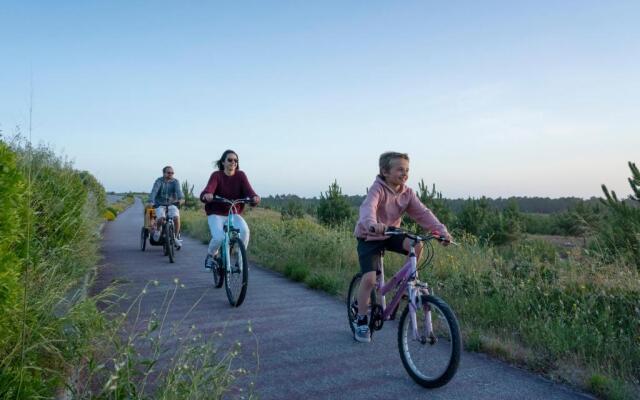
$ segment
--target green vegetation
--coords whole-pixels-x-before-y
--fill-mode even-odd
[[[200,201],[198,197],[194,195],[194,185],[189,185],[189,183],[186,179],[181,185],[181,188],[185,197],[184,209],[185,208],[197,209],[200,205]]]
[[[348,221],[351,220],[355,213],[345,197],[340,187],[335,180],[329,187],[328,191],[322,194],[317,209],[317,215],[318,221],[326,225],[332,226],[336,226]]]
[[[210,338],[196,337],[192,344],[176,347],[175,360],[189,366],[189,371],[179,370],[176,364],[169,364],[166,370],[155,370],[153,377],[145,375],[166,351],[165,343],[158,340],[163,327],[158,326],[139,336],[126,332],[124,321],[131,317],[130,313],[110,314],[110,309],[100,311],[97,304],[115,304],[114,288],[92,297],[85,296],[99,255],[99,230],[105,211],[114,216],[133,200],[126,196],[107,211],[105,191],[99,182],[88,172],[75,170],[71,163],[57,156],[47,147],[36,147],[17,138],[11,143],[0,140],[0,285],[0,399],[52,398],[61,394],[63,387],[75,398],[190,398],[205,389],[215,397],[220,398],[237,372],[229,370],[227,361],[235,355],[215,351]],[[159,350],[149,355],[140,355],[137,350],[152,343],[159,347],[146,347]],[[148,382],[158,389],[152,396],[143,389]],[[72,374],[80,377],[75,385],[69,384]],[[207,383],[197,387],[194,383],[203,381]],[[195,360],[196,352],[204,357]],[[154,327],[153,317],[149,324]]]
[[[640,271],[640,172],[634,163],[629,162],[629,167],[633,176],[627,179],[633,192],[628,201],[620,201],[614,191],[610,193],[605,185],[601,185],[606,198],[602,201],[609,212],[605,217],[606,223],[602,225],[598,232],[599,242],[603,247],[606,256],[610,258],[622,258],[628,262],[633,263]]]
[[[2,234],[0,253],[3,292],[0,316],[0,361],[0,398],[32,398],[40,396],[51,396],[55,389],[62,386],[71,367],[87,349],[89,338],[97,320],[95,305],[92,299],[81,300],[82,280],[97,261],[98,239],[97,230],[105,204],[104,189],[89,173],[74,170],[71,164],[55,156],[52,151],[44,147],[33,148],[30,144],[17,141],[10,145],[0,141],[2,177],[0,196],[3,209]]]
[[[288,201],[281,211],[281,215],[283,219],[304,218],[304,209],[300,201],[293,199]]]

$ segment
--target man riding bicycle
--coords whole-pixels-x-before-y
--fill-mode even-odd
[[[165,218],[165,209],[164,205],[168,205],[168,217],[173,218],[176,230],[176,244],[179,249],[182,245],[182,241],[180,235],[180,217],[178,208],[174,203],[184,204],[184,196],[179,181],[174,178],[174,169],[170,166],[163,167],[163,176],[159,178],[155,181],[147,202],[148,206],[155,208],[156,216],[156,228],[153,234],[153,240],[159,241],[162,226]]]

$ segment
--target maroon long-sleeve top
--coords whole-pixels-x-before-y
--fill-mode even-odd
[[[205,203],[205,209],[207,216],[212,214],[226,216],[229,211],[230,205],[222,202],[213,202],[207,203],[202,197],[209,192],[215,196],[220,196],[230,200],[257,196],[250,184],[244,172],[237,169],[233,176],[228,176],[222,171],[216,171],[212,173],[206,186],[200,194],[200,200]],[[237,214],[242,214],[244,208],[244,204],[240,204],[236,206]]]

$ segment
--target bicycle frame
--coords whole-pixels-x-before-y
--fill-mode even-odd
[[[376,282],[376,288],[379,292],[381,296],[381,305],[383,309],[383,320],[390,320],[392,315],[397,309],[404,295],[407,295],[409,303],[409,310],[412,324],[412,328],[415,340],[421,340],[422,338],[417,329],[416,310],[421,305],[420,294],[431,294],[427,284],[419,281],[417,277],[417,262],[415,250],[416,239],[410,239],[410,247],[409,258],[402,268],[391,278],[389,282],[384,283],[384,268],[383,257],[380,257],[380,262]],[[431,335],[433,329],[430,310],[426,310],[425,316],[426,319],[424,337]],[[395,288],[399,288],[388,307],[386,304],[386,294]]]
[[[234,235],[239,235],[239,233],[233,226],[233,215],[237,214],[237,210],[236,207],[238,204],[250,202],[250,199],[245,199],[229,200],[215,195],[214,199],[218,201],[222,201],[227,203],[231,206],[228,213],[224,231],[225,232],[221,246],[222,250],[221,253],[222,257],[222,261],[227,271],[230,271],[231,266],[230,257],[230,247],[229,245],[233,234]]]
[[[231,234],[233,233],[237,234],[234,229],[233,224],[233,217],[235,209],[235,204],[232,204],[227,217],[227,221],[224,228],[225,233],[221,247],[223,248],[222,255],[222,261],[224,265],[226,270],[229,271],[231,267],[230,258],[230,246]]]
[[[161,225],[161,232],[162,232],[166,231],[163,229],[165,225],[173,225],[175,231],[175,226],[174,219],[173,217],[169,217],[169,207],[171,205],[169,205],[164,204],[159,206],[165,208],[165,214],[163,223]]]

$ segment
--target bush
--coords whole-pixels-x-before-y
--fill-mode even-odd
[[[462,230],[479,238],[485,243],[489,243],[497,245],[502,245],[513,242],[519,238],[522,230],[523,220],[516,203],[512,201],[503,212],[490,208],[487,199],[483,197],[480,200],[470,199],[466,202],[457,218],[457,228]]]
[[[281,211],[281,215],[283,219],[304,218],[304,209],[302,205],[299,201],[289,200],[286,204]]]

